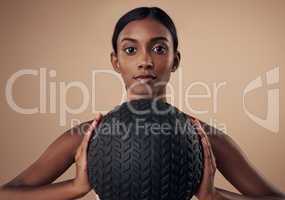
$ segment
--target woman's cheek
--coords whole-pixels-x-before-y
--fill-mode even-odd
[[[125,67],[123,68],[132,69],[134,68],[136,63],[136,58],[135,60],[134,56],[130,58],[130,56],[126,57],[125,57],[121,59],[121,65]]]

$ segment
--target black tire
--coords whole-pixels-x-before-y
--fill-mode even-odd
[[[94,135],[90,141],[88,149],[88,169],[89,181],[101,200],[182,200],[191,199],[198,187],[202,177],[203,161],[202,148],[198,136],[193,128],[187,115],[169,104],[161,101],[156,102],[157,107],[161,110],[171,109],[171,111],[161,114],[157,114],[151,107],[153,100],[142,99],[123,103],[103,117],[100,123],[94,131]],[[129,126],[130,134],[125,134],[127,129],[120,128],[116,130],[112,129],[107,133],[106,125],[110,125],[114,124],[114,119],[125,125],[133,124],[140,120],[146,124],[151,124],[155,123],[160,124],[167,123],[172,126],[170,134],[155,134],[148,132],[146,133],[137,129],[138,126]],[[129,105],[138,110],[142,111],[146,109],[150,109],[151,113],[140,115],[132,112]],[[186,131],[175,131],[174,128],[177,121],[186,127]]]

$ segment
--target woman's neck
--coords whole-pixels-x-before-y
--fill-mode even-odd
[[[167,102],[166,95],[166,93],[165,88],[164,90],[156,94],[152,95],[140,94],[142,95],[138,94],[134,94],[127,90],[127,101],[136,100],[136,99],[151,98],[158,100],[163,100],[161,101]]]

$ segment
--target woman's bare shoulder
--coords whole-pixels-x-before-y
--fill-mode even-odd
[[[53,182],[71,166],[75,162],[74,157],[77,149],[81,142],[83,138],[84,132],[92,121],[90,120],[73,127],[63,133],[54,140],[47,148],[36,161],[29,166],[24,170],[17,176],[12,180],[3,186],[38,186],[48,184]]]

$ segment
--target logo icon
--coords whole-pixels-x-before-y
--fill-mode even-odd
[[[279,131],[279,88],[269,89],[267,91],[267,112],[265,120],[261,118],[248,111],[245,104],[245,98],[248,93],[259,88],[263,86],[262,76],[258,76],[256,79],[251,81],[245,88],[243,92],[243,108],[248,117],[256,123],[264,128],[273,132],[276,133]],[[279,67],[275,67],[275,68],[270,70],[266,72],[266,82],[265,86],[269,85],[278,84],[279,82]]]

